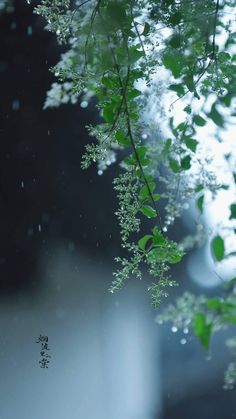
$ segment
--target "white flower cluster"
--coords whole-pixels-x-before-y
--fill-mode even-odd
[[[52,84],[51,89],[47,92],[47,96],[44,105],[44,109],[49,108],[58,107],[62,104],[70,103],[75,104],[78,100],[78,93],[74,93],[73,88],[74,84],[71,82],[67,82],[60,84],[56,82]]]

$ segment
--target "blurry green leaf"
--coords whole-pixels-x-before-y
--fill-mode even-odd
[[[181,167],[185,170],[189,170],[191,167],[191,157],[192,156],[188,155],[186,156],[182,159],[181,160]]]
[[[104,76],[102,79],[102,82],[105,87],[106,85],[106,87],[111,89],[115,87],[116,85],[116,84],[112,78],[108,76]]]
[[[208,117],[212,119],[212,120],[217,126],[222,127],[224,126],[224,119],[221,115],[217,110],[215,104],[213,104],[211,110],[211,111],[212,112],[208,113]]]
[[[106,121],[106,122],[111,123],[113,123],[114,118],[113,107],[111,105],[107,105],[103,110],[103,116]]]
[[[147,185],[142,186],[142,188],[140,190],[139,195],[139,199],[141,200],[145,200],[146,198],[150,198],[149,191],[150,190],[151,194],[154,190],[155,188],[155,183],[153,182],[149,182],[148,184],[149,186],[149,190],[147,186]]]
[[[177,50],[171,50],[173,51],[169,51],[164,54],[162,60],[164,66],[171,71],[174,77],[176,78],[180,77],[181,73],[183,72],[185,63],[184,59]]]
[[[180,34],[176,34],[174,35],[173,35],[169,41],[169,45],[174,48],[179,48],[181,46],[182,40],[182,36],[178,35]]]
[[[224,241],[220,235],[216,235],[211,242],[211,251],[213,256],[216,261],[220,261],[224,258],[225,252],[225,250]]]
[[[178,95],[180,97],[184,95],[185,94],[185,90],[183,85],[181,84],[171,84],[169,87],[170,90],[175,91]]]
[[[172,143],[172,141],[169,137],[165,142],[163,149],[163,152],[165,155],[168,154]]]
[[[147,205],[143,205],[140,210],[146,217],[151,218],[155,218],[157,216],[156,213],[156,212],[151,206]]]
[[[236,203],[232,204],[230,206],[230,219],[236,219]]]
[[[181,12],[178,11],[176,12],[171,15],[170,14],[169,22],[174,25],[175,25],[179,24],[182,18],[182,16]]]
[[[169,157],[169,165],[171,169],[174,173],[177,173],[181,171],[181,168],[177,160],[173,159],[174,158]]]
[[[193,119],[193,121],[196,125],[200,126],[204,126],[206,124],[206,120],[199,115],[195,115]]]
[[[146,245],[149,240],[152,239],[153,236],[151,235],[147,235],[143,236],[138,242],[138,245],[141,250],[145,250]]]
[[[159,194],[152,194],[152,197],[154,201],[158,201],[161,197],[161,195]]]
[[[130,64],[134,64],[136,62],[141,58],[144,56],[144,52],[139,50],[137,50],[135,46],[131,46],[129,49],[129,60]]]
[[[184,110],[187,114],[191,114],[191,107],[192,106],[188,105],[184,108]]]
[[[190,137],[186,137],[184,140],[186,145],[191,151],[195,152],[198,144],[198,141]]]
[[[206,316],[202,313],[198,312],[200,313],[196,313],[193,323],[194,332],[199,339],[204,348],[207,350],[209,349],[209,344],[212,331],[212,324],[207,322]]]
[[[133,99],[141,95],[142,93],[141,91],[135,88],[133,88],[133,89],[127,92],[126,94],[126,98],[130,100],[131,99]]]
[[[143,36],[147,36],[149,33],[151,28],[149,24],[146,22],[145,21],[144,29],[142,34]]]
[[[159,232],[158,228],[156,226],[152,229],[153,235],[153,242],[155,245],[159,244],[163,244],[166,240],[163,235]]]
[[[218,55],[218,60],[220,60],[222,62],[228,62],[231,58],[230,54],[226,52],[222,51],[223,52],[219,52]]]
[[[167,259],[170,264],[174,264],[178,263],[182,260],[183,256],[183,252],[176,248],[172,250],[171,250],[168,256],[168,259]]]
[[[184,81],[186,85],[190,92],[195,92],[196,88],[193,78],[193,74],[188,74],[188,75],[184,77]]]
[[[197,200],[197,205],[200,212],[202,213],[203,209],[204,197],[204,195],[201,195]]]
[[[118,143],[123,146],[131,146],[130,140],[127,137],[125,133],[121,130],[120,130],[116,133],[115,137]]]
[[[207,305],[209,309],[227,312],[228,311],[234,309],[236,309],[236,305],[228,302],[226,302],[222,299],[218,298],[211,298],[207,300]]]

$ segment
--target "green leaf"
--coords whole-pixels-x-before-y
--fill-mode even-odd
[[[229,53],[222,51],[223,52],[219,52],[218,55],[218,60],[220,60],[222,62],[227,62],[231,59],[231,55]]]
[[[187,114],[191,114],[191,107],[192,106],[188,105],[184,108],[184,110]]]
[[[172,141],[169,137],[165,142],[163,149],[163,153],[166,155],[168,155],[172,142]]]
[[[134,64],[136,62],[141,58],[144,56],[144,52],[139,50],[137,50],[135,46],[131,46],[129,49],[129,60],[130,64]]]
[[[170,16],[169,21],[171,24],[175,25],[179,24],[182,18],[182,16],[181,12],[178,11],[174,13]]]
[[[143,146],[140,146],[136,148],[136,151],[138,155],[139,159],[140,162],[142,166],[147,166],[150,162],[150,160],[146,158],[146,154],[148,150],[147,147]]]
[[[179,48],[181,46],[182,40],[182,36],[178,35],[180,34],[176,34],[174,35],[173,35],[169,41],[169,45],[174,48]]]
[[[198,208],[201,213],[203,212],[204,195],[201,195],[197,200],[197,204]]]
[[[235,310],[236,309],[236,305],[232,303],[230,303],[219,298],[211,298],[207,300],[207,305],[209,309],[223,312],[227,312],[233,310],[231,309]]]
[[[205,126],[206,122],[206,120],[199,115],[194,115],[193,120],[193,122],[197,125],[203,127],[201,126]]]
[[[149,24],[146,22],[145,21],[144,29],[142,34],[143,36],[147,36],[149,33],[151,28]]]
[[[146,235],[141,238],[138,242],[138,245],[140,249],[144,251],[147,243],[150,239],[152,239],[153,236],[149,234],[150,235]]]
[[[171,169],[174,173],[177,173],[181,171],[181,168],[177,160],[173,159],[174,158],[169,157],[169,165]]]
[[[181,84],[171,84],[169,87],[170,90],[174,91],[179,95],[177,96],[181,97],[185,94],[185,90],[183,85]]]
[[[169,51],[164,54],[162,60],[164,66],[171,71],[174,77],[177,78],[181,75],[184,69],[184,59],[177,50],[171,50],[173,51]]]
[[[211,298],[213,299],[208,299],[207,304],[207,305],[210,310],[214,310],[218,313],[221,314],[222,320],[227,323],[236,324],[236,305],[230,302],[217,298]]]
[[[195,152],[198,144],[198,141],[190,137],[185,137],[184,141],[185,141],[186,146],[192,151]]]
[[[103,109],[103,116],[106,121],[106,122],[111,123],[113,123],[114,118],[113,107],[114,106],[108,105]]]
[[[230,219],[236,219],[236,203],[232,204],[230,206]]]
[[[212,324],[207,322],[206,316],[202,313],[198,312],[200,313],[196,313],[193,323],[194,332],[199,339],[203,347],[207,350],[209,349],[209,344],[212,332]]]
[[[120,130],[116,133],[115,137],[118,143],[123,146],[127,146],[127,147],[131,146],[131,142],[130,141],[127,137],[125,133],[121,130]]]
[[[181,167],[185,170],[189,170],[191,167],[191,157],[192,156],[188,155],[186,156],[182,159],[181,160]]]
[[[151,218],[155,218],[156,216],[156,212],[151,206],[147,205],[143,205],[140,210],[146,217]]]
[[[112,89],[116,86],[116,84],[112,78],[108,76],[105,76],[102,78],[102,82],[105,87]]]
[[[130,100],[131,100],[141,95],[142,93],[141,91],[135,88],[133,88],[133,89],[127,92],[126,94],[126,98]]]
[[[170,264],[174,264],[178,263],[182,260],[183,256],[183,252],[176,248],[172,250],[168,256],[168,259],[167,259]]]
[[[153,242],[155,245],[160,244],[161,244],[165,243],[166,239],[164,237],[159,231],[157,227],[156,226],[152,229],[153,235]]]
[[[216,235],[211,242],[211,251],[213,256],[216,261],[220,261],[223,260],[225,254],[225,250],[224,241],[220,235]]]
[[[190,92],[195,92],[196,89],[195,84],[193,78],[193,74],[188,74],[188,75],[184,77],[184,81],[186,85]]]
[[[222,127],[224,126],[224,119],[218,111],[217,112],[216,106],[217,105],[213,104],[211,110],[211,111],[212,112],[208,113],[208,115],[217,126]]]
[[[154,190],[155,188],[155,183],[153,182],[149,182],[148,185],[149,185],[149,189],[148,189],[147,185],[142,186],[142,188],[140,190],[139,194],[139,198],[140,200],[144,200],[148,198],[150,198],[149,191],[150,190],[151,194]]]
[[[150,262],[162,262],[166,261],[167,251],[166,253],[166,248],[163,246],[157,246],[159,247],[155,247],[148,252],[148,258]]]
[[[161,195],[159,194],[152,194],[152,197],[154,201],[158,201],[161,197]]]

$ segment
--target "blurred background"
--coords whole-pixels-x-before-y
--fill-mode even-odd
[[[158,325],[155,321],[156,313],[152,310],[145,280],[141,282],[131,280],[123,290],[113,296],[107,292],[115,267],[112,259],[120,252],[119,233],[115,216],[116,201],[111,181],[118,168],[114,166],[102,176],[97,176],[97,168],[93,167],[86,171],[81,171],[80,164],[84,146],[89,140],[85,126],[99,118],[94,102],[85,110],[78,105],[66,105],[54,110],[42,110],[46,92],[53,80],[49,68],[57,62],[63,49],[58,47],[54,35],[44,31],[44,23],[24,0],[16,0],[12,13],[1,13],[0,18],[0,133],[1,137],[0,168],[0,412],[0,419],[184,419],[227,419],[236,417],[235,392],[222,391],[224,371],[229,360],[222,333],[214,337],[211,353],[206,354],[196,339],[188,335],[183,337],[180,332],[172,333],[170,327]],[[208,270],[204,251],[193,252],[180,266],[175,267],[174,275],[181,285],[171,293],[168,303],[185,290],[212,295],[218,291],[207,283]],[[48,368],[40,368],[41,346],[36,341],[40,335],[47,336],[51,356]],[[205,266],[206,288],[191,279],[191,259],[194,263],[194,271]],[[176,239],[191,231],[191,218],[186,224],[180,223],[173,233]]]

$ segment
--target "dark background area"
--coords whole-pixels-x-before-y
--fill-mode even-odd
[[[49,70],[57,61],[63,49],[58,47],[54,35],[44,30],[43,20],[33,14],[32,9],[25,1],[16,1],[14,13],[2,15],[0,28],[1,36],[0,78],[1,99],[0,103],[1,125],[0,185],[1,231],[1,243],[0,258],[1,280],[0,284],[2,291],[13,291],[19,287],[32,288],[31,278],[40,248],[47,245],[47,240],[53,237],[63,237],[65,241],[78,243],[95,252],[105,252],[111,254],[118,241],[114,212],[115,205],[110,173],[98,178],[95,166],[86,171],[81,171],[80,162],[88,137],[85,126],[98,118],[95,107],[84,110],[78,106],[66,105],[54,110],[42,110],[47,90],[54,79]]]
[[[92,121],[98,121],[98,115],[94,102],[86,110],[77,105],[65,105],[53,110],[42,110],[47,89],[54,80],[48,69],[57,62],[60,53],[63,49],[58,47],[55,36],[45,31],[43,21],[32,12],[32,7],[25,1],[16,0],[15,9],[11,14],[3,13],[0,17],[0,131],[1,141],[0,166],[0,302],[12,301],[22,291],[31,297],[40,293],[41,285],[37,270],[39,256],[42,252],[50,258],[51,243],[60,239],[70,255],[80,246],[90,255],[88,263],[99,260],[104,264],[107,259],[111,265],[112,258],[119,253],[119,232],[114,214],[116,206],[115,194],[112,188],[112,176],[117,169],[113,168],[102,176],[97,176],[97,167],[92,167],[87,171],[81,171],[80,163],[85,144],[89,141],[85,126]],[[221,340],[215,342],[219,348],[212,362],[206,362],[204,353],[197,342],[190,342],[189,346],[182,347],[168,329],[163,327],[161,333],[161,361],[162,368],[161,379],[164,384],[162,390],[158,389],[162,396],[162,419],[190,418],[195,419],[225,419],[234,418],[236,410],[235,392],[223,392],[222,387],[222,375],[227,361]],[[202,372],[201,378],[188,382],[187,376],[198,376],[198,370]],[[186,277],[184,266],[177,269],[177,276]],[[199,292],[197,286],[190,283],[188,288]],[[182,387],[183,391],[178,394],[177,387]],[[152,312],[149,316],[152,323],[154,317]],[[158,418],[154,411],[151,419]],[[80,419],[97,419],[95,416]],[[177,293],[181,294],[181,286]],[[182,232],[183,226],[178,227]],[[127,419],[140,419],[131,417]]]

